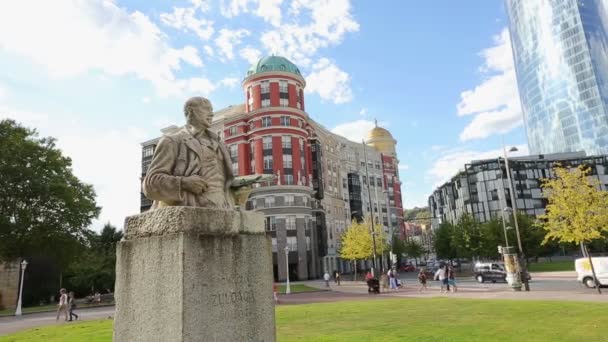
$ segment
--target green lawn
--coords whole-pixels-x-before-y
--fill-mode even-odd
[[[306,286],[308,285],[300,284],[291,284],[290,287],[291,293],[305,292],[324,291],[317,288]],[[278,290],[280,294],[285,294],[286,285],[278,285]]]
[[[544,272],[567,271],[575,271],[574,264],[574,260],[568,260],[566,261],[543,262],[541,263],[531,263],[527,266],[530,272]]]
[[[608,304],[574,302],[540,301],[480,300],[445,298],[427,298],[423,299],[391,299],[277,306],[277,332],[279,341],[454,341],[605,341],[608,335],[607,314]],[[112,320],[101,320],[33,329],[9,336],[0,337],[0,342],[19,341],[75,341],[111,342]]]

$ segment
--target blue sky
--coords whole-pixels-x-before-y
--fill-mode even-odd
[[[125,215],[137,213],[139,204],[140,142],[158,136],[160,127],[183,123],[182,102],[191,95],[207,95],[217,109],[244,101],[240,84],[250,64],[261,56],[273,53],[288,57],[299,66],[307,81],[306,106],[310,116],[334,131],[359,141],[376,119],[397,138],[405,207],[423,206],[432,190],[472,159],[497,157],[501,150],[501,140],[520,149],[520,155],[527,152],[511,54],[504,3],[500,0],[430,1],[264,0],[120,1],[60,1],[36,2],[27,0],[0,3],[0,118],[10,117],[58,139],[58,145],[73,159],[75,175],[95,185],[102,211],[99,221],[121,226]]]

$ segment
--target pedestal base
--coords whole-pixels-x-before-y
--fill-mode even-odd
[[[264,230],[263,215],[259,213],[188,207],[171,207],[156,210],[127,218],[125,226],[125,238],[117,248],[116,309],[114,325],[114,341],[275,341],[275,331],[271,247],[270,241]]]

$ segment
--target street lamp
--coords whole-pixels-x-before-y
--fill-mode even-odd
[[[522,261],[523,268],[522,281],[523,281],[525,290],[530,291],[527,273],[527,268],[525,255],[522,247],[517,216],[517,206],[516,201],[514,195],[513,187],[507,154],[507,152],[503,144],[503,149],[506,169],[507,173],[508,183],[511,201],[513,209],[513,218],[515,226],[518,245],[519,250]],[[509,148],[509,152],[514,152],[519,150],[516,147]]]
[[[286,294],[290,294],[291,292],[290,286],[289,271],[289,262],[288,258],[289,250],[289,246],[286,246],[284,250],[285,250],[286,269]]]
[[[21,316],[22,314],[22,295],[23,291],[24,275],[25,270],[28,263],[25,259],[21,262],[21,277],[19,295],[15,316]]]

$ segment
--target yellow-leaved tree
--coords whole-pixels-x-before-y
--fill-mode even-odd
[[[369,248],[372,243],[371,235],[368,226],[365,221],[359,222],[356,220],[352,220],[351,225],[341,236],[341,242],[340,257],[343,259],[352,261],[354,268],[354,278],[356,279],[357,266],[356,262],[367,259],[373,254]]]
[[[569,169],[561,167],[554,168],[555,178],[543,180],[543,192],[548,201],[545,214],[539,216],[539,223],[547,232],[543,244],[550,240],[556,240],[562,242],[573,242],[580,245],[584,255],[588,256],[598,292],[601,293],[591,258],[586,249],[586,244],[594,240],[602,237],[602,231],[608,231],[608,192],[601,191],[597,179],[589,176],[590,170],[587,166],[582,165],[575,169]]]

